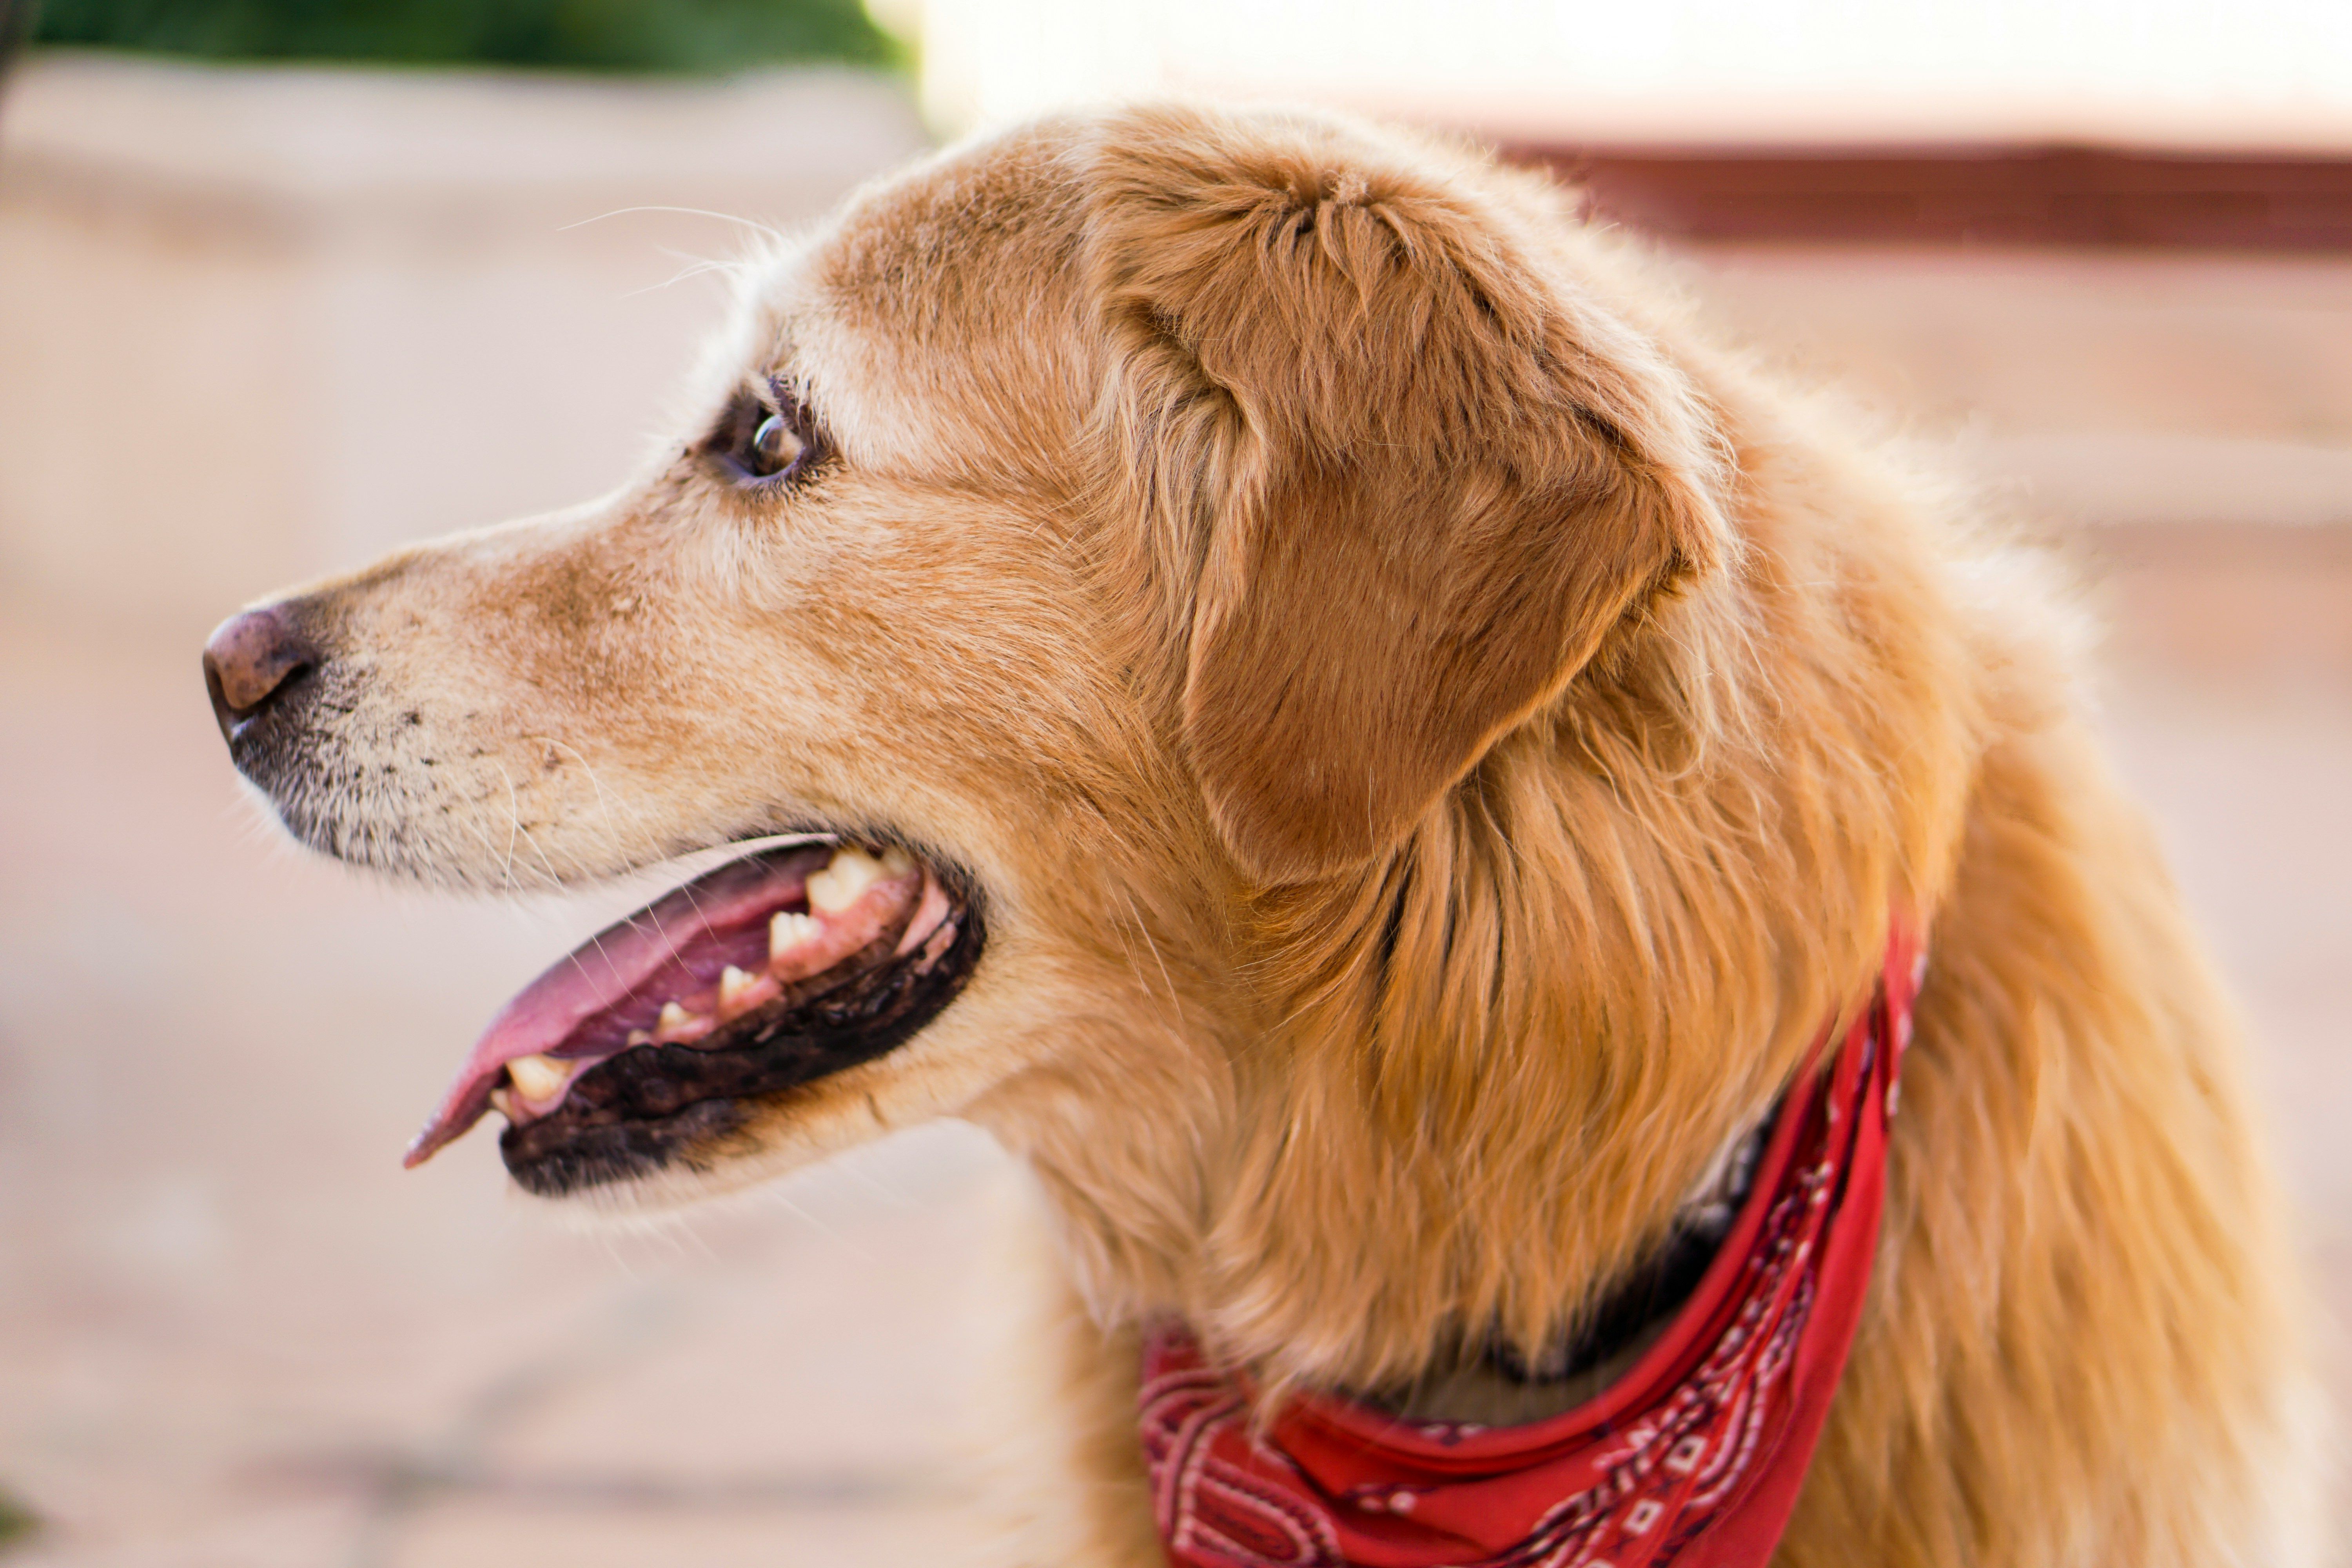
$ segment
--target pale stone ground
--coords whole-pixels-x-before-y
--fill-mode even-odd
[[[415,1173],[397,1168],[402,1143],[488,1012],[601,913],[456,904],[381,889],[266,843],[228,774],[192,675],[194,625],[152,643],[84,639],[21,616],[0,648],[0,1475],[54,1524],[31,1563],[376,1568],[499,1562],[899,1564],[937,1559],[942,1447],[968,1395],[991,1152],[967,1129],[928,1131],[671,1236],[578,1237],[505,1193],[492,1142],[472,1139]]]
[[[967,1129],[915,1133],[665,1236],[576,1236],[503,1192],[492,1142],[477,1136],[410,1174],[397,1154],[473,1032],[509,990],[632,896],[529,907],[452,903],[373,886],[271,844],[238,795],[196,679],[195,648],[219,605],[137,591],[142,616],[14,584],[0,617],[0,1477],[51,1522],[19,1561],[67,1568],[457,1568],[475,1563],[904,1564],[951,1561],[961,1534],[946,1456],[977,1405],[1002,1163]],[[2024,503],[2126,524],[2089,548],[2118,627],[2105,721],[2253,1019],[2261,1084],[2333,1299],[2352,1307],[2352,1059],[2341,1017],[2352,988],[2352,264],[1760,254],[1716,258],[1709,285],[1729,307],[1964,430],[1984,472],[2032,477]],[[413,365],[372,397],[429,406],[437,387]]]

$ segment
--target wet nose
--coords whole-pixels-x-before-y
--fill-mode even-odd
[[[204,674],[211,702],[224,736],[231,738],[237,728],[262,712],[320,662],[320,651],[300,633],[283,608],[275,605],[240,613],[221,624],[208,638],[203,655]]]

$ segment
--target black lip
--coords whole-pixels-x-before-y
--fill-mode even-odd
[[[519,1185],[545,1197],[647,1175],[672,1165],[704,1171],[760,1104],[892,1051],[932,1022],[961,992],[980,957],[985,935],[980,903],[968,880],[934,868],[951,907],[938,933],[914,953],[864,963],[854,958],[828,973],[842,976],[836,984],[782,998],[692,1045],[642,1046],[621,1053],[580,1074],[555,1112],[505,1130],[499,1141],[502,1158]]]
[[[246,716],[231,713],[223,730],[227,752],[236,771],[264,795],[285,829],[307,847],[338,859],[384,869],[413,869],[399,857],[387,858],[385,848],[404,841],[404,825],[391,822],[373,829],[344,819],[338,803],[364,799],[373,779],[369,760],[355,756],[337,726],[360,710],[364,700],[363,677],[344,662],[327,657],[290,676],[268,704]]]
[[[215,701],[215,712],[233,763],[239,772],[276,800],[281,796],[288,783],[301,780],[306,770],[316,768],[320,742],[324,739],[310,722],[325,684],[319,668],[303,668],[289,679],[273,702],[261,710],[241,713],[225,710],[223,700]]]

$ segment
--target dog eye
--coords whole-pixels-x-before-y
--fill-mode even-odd
[[[769,398],[762,398],[748,388],[737,395],[706,445],[707,458],[726,477],[741,486],[765,486],[805,470],[822,456],[822,437],[814,420],[784,385],[771,384]]]
[[[783,473],[797,462],[805,451],[805,444],[782,414],[772,414],[758,426],[751,438],[749,459],[745,465],[753,477],[767,478]]]

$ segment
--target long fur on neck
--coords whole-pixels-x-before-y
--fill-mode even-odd
[[[1059,1202],[1082,1282],[1107,1313],[1180,1310],[1220,1352],[1255,1366],[1265,1385],[1394,1386],[1496,1337],[1535,1360],[1661,1238],[1716,1152],[1780,1091],[1822,1030],[1868,996],[1893,911],[1928,919],[1951,874],[1983,697],[1961,677],[1966,616],[1935,593],[1957,541],[1901,507],[1872,504],[1892,474],[1810,470],[1780,433],[1739,429],[1738,367],[1719,366],[1717,392],[1739,438],[1747,556],[1730,574],[1653,603],[1621,626],[1560,700],[1503,741],[1392,854],[1342,878],[1269,891],[1162,892],[1120,938],[1150,952],[1174,995],[1213,995],[1220,952],[1245,954],[1242,989],[1218,1014],[1150,1020],[1155,1039],[1107,1042],[1102,1069],[1150,1075],[1109,1087],[1074,1067],[1014,1134]],[[1107,1147],[1098,1098],[1124,1094],[1153,1110]],[[1783,498],[1797,489],[1853,515],[1835,542]]]

